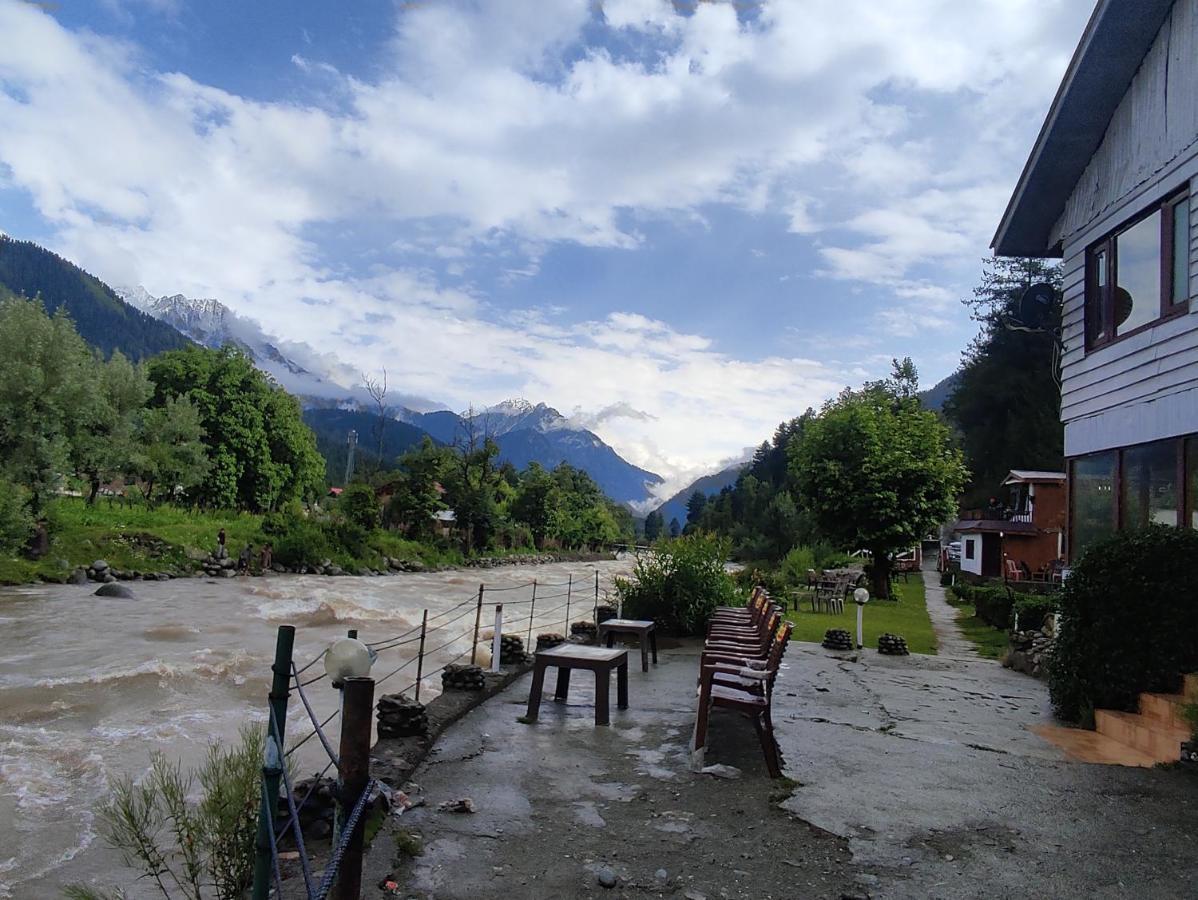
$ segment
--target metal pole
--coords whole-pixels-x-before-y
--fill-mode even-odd
[[[283,625],[278,628],[271,690],[268,700],[278,732],[272,735],[269,720],[265,757],[262,770],[265,801],[259,811],[252,893],[252,900],[267,900],[270,890],[273,867],[271,832],[275,815],[283,767],[286,763],[281,751],[284,743],[295,631],[294,625]]]
[[[420,696],[426,639],[428,612],[427,608],[423,611],[417,663],[418,665],[416,678],[415,695],[415,699],[419,702]]]
[[[343,686],[344,704],[339,752],[341,782],[339,794],[339,805],[341,820],[347,822],[353,810],[369,783],[370,741],[373,708],[374,680],[368,677],[352,677],[346,679]],[[333,900],[359,900],[361,893],[362,869],[366,815],[361,815],[347,843],[333,891]]]
[[[572,574],[568,576],[568,587],[566,609],[566,634],[569,635],[570,617],[570,610],[572,587]]]
[[[595,574],[594,595],[594,609],[593,620],[597,627],[598,623],[598,617],[597,610],[599,603],[599,573],[596,568]]]
[[[490,670],[493,673],[499,673],[502,649],[502,633],[503,607],[502,603],[497,603],[495,609],[495,618],[494,633],[492,641],[492,660]]]
[[[863,641],[863,604],[857,603],[857,648],[861,650],[864,646]]]
[[[476,665],[477,649],[481,620],[481,614],[485,585],[480,583],[477,600],[476,613],[471,654],[471,665]]]
[[[532,636],[535,612],[535,604],[537,588],[537,581],[535,578],[532,584],[532,593],[529,617],[528,638],[528,646],[531,647],[532,643]]]

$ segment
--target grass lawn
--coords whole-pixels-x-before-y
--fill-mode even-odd
[[[946,593],[950,603],[957,609],[957,623],[963,634],[974,646],[979,655],[991,659],[1000,659],[1008,649],[1008,638],[1005,630],[995,628],[986,622],[976,617],[973,605],[959,601],[953,602],[952,595]]]
[[[898,601],[878,601],[871,599],[864,609],[863,629],[865,645],[876,650],[878,635],[888,632],[904,637],[912,653],[933,654],[937,652],[936,641],[927,609],[922,578],[916,574],[906,582],[899,580],[895,584]],[[813,613],[807,600],[800,611],[788,613],[787,618],[795,623],[794,640],[820,643],[827,628],[843,628],[856,637],[856,606],[851,600],[846,602],[844,614]]]

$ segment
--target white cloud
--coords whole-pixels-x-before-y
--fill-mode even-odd
[[[69,32],[33,5],[0,2],[0,169],[57,231],[56,248],[112,281],[219,298],[286,337],[337,353],[361,368],[388,366],[409,391],[464,402],[521,393],[567,408],[604,410],[617,398],[654,417],[605,419],[602,435],[640,464],[677,471],[736,453],[786,417],[840,388],[855,370],[798,358],[736,359],[718,351],[711,337],[625,309],[574,324],[504,319],[477,285],[451,289],[415,263],[380,271],[328,253],[314,231],[365,221],[387,238],[368,248],[453,261],[453,274],[466,279],[475,257],[505,259],[508,280],[535,277],[545,248],[555,242],[634,249],[644,242],[634,223],[653,217],[700,217],[706,203],[782,215],[792,231],[817,243],[828,276],[870,285],[886,308],[876,325],[902,336],[917,312],[929,308],[941,319],[986,239],[1082,22],[1077,4],[1061,0],[924,0],[896,5],[860,0],[763,1],[757,15],[739,19],[733,4],[700,4],[687,16],[663,0],[605,0],[599,21],[588,0],[498,4],[431,3],[399,7],[389,53],[370,80],[352,77],[305,53],[291,63],[313,79],[312,98],[281,103],[247,99],[176,72],[149,72],[133,47],[85,32]],[[639,48],[636,54],[581,41],[588,22]]]

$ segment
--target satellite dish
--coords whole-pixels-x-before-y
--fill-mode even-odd
[[[1021,297],[1018,304],[1018,315],[1019,323],[1024,327],[1030,329],[1044,329],[1050,324],[1056,300],[1056,291],[1050,283],[1038,283],[1028,288]]]

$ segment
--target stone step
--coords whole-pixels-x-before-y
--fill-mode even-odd
[[[1068,759],[1087,763],[1136,767],[1152,767],[1158,762],[1153,757],[1117,740],[1089,730],[1051,725],[1033,726],[1033,731],[1062,750]]]
[[[1159,762],[1175,762],[1180,760],[1180,744],[1190,738],[1188,730],[1176,728],[1159,721],[1138,714],[1101,709],[1095,711],[1096,732],[1104,736],[1116,740],[1146,754]]]
[[[1184,683],[1183,694],[1188,702],[1198,702],[1198,673],[1193,674],[1188,674],[1184,676]]]
[[[1184,695],[1180,694],[1150,693],[1140,694],[1139,710],[1142,716],[1161,722],[1171,727],[1185,730],[1190,727],[1183,713],[1183,707],[1186,702]]]

